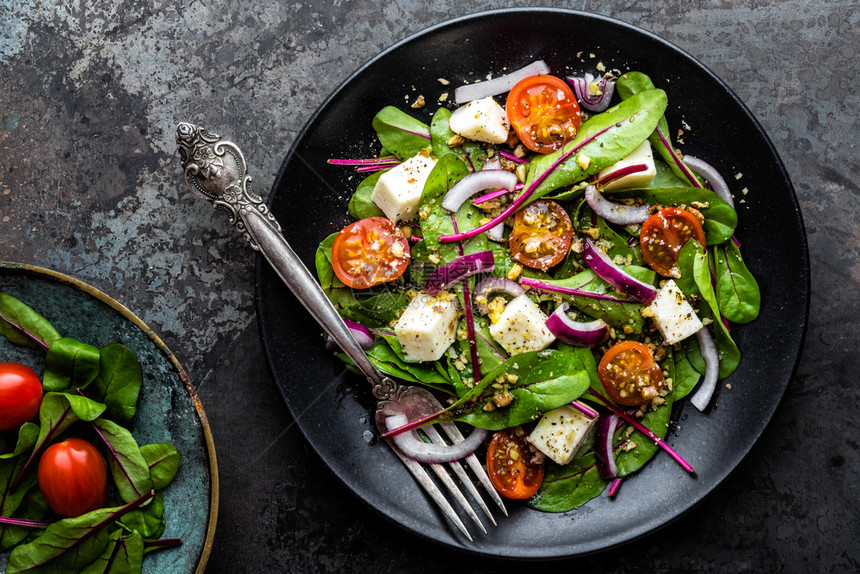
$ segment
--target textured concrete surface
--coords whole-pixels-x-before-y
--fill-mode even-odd
[[[220,464],[222,509],[208,572],[375,572],[502,571],[506,566],[421,546],[369,511],[321,464],[293,426],[269,376],[259,341],[253,301],[253,254],[207,204],[193,198],[182,185],[173,139],[175,123],[190,119],[239,141],[255,171],[256,191],[266,193],[296,133],[321,100],[359,65],[397,40],[447,18],[502,6],[526,6],[526,2],[439,2],[336,0],[332,2],[124,0],[0,0],[0,260],[30,263],[68,273],[109,293],[141,316],[174,351],[195,382],[212,425]],[[654,32],[691,53],[734,88],[761,121],[785,163],[802,205],[812,259],[813,285],[809,330],[799,369],[772,424],[742,465],[705,503],[666,529],[623,548],[558,565],[598,572],[851,572],[860,569],[858,425],[858,288],[860,284],[860,191],[858,187],[860,11],[853,0],[666,1],[658,3],[631,1],[533,2],[609,15]]]

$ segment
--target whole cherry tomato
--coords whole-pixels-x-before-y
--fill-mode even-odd
[[[30,367],[19,363],[7,362],[0,364],[0,431],[17,429],[26,422],[32,419],[39,411],[43,393],[42,383],[38,376]]]
[[[49,506],[57,515],[65,517],[74,517],[102,507],[106,499],[107,473],[104,459],[97,449],[88,442],[79,438],[69,438],[47,447],[40,460],[37,473],[38,485]]]

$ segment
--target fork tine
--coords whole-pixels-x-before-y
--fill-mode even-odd
[[[418,482],[425,490],[428,494],[437,504],[443,512],[458,528],[467,538],[471,542],[474,540],[447,499],[435,484],[420,463],[403,455],[390,440],[386,440],[391,448]]]
[[[501,510],[505,516],[509,515],[502,500],[489,478],[484,467],[478,460],[476,456],[473,454],[466,458],[466,462],[475,474],[489,495]],[[453,422],[447,421],[439,422],[439,424],[453,442],[457,443],[465,439],[458,427]]]
[[[452,480],[442,465],[432,465],[433,470],[446,485],[467,513],[485,534],[486,529],[460,490]],[[462,466],[457,460],[448,464],[472,495],[475,500],[492,522],[496,525],[495,521],[486,505],[480,496],[472,481],[469,478]],[[431,441],[438,444],[445,444],[444,440],[434,426],[430,425],[422,429]]]

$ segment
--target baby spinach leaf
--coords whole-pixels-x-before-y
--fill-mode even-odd
[[[149,468],[150,476],[153,482],[153,488],[157,490],[163,489],[172,481],[179,469],[181,457],[175,447],[168,443],[152,443],[140,446],[140,450]],[[146,537],[152,537],[147,534]]]
[[[142,535],[136,532],[127,535],[120,529],[111,534],[109,542],[102,554],[97,559],[82,570],[80,574],[137,574],[141,573],[144,551],[144,545]]]
[[[135,414],[138,397],[143,381],[143,374],[139,360],[133,352],[122,344],[115,343],[107,345],[100,350],[99,368],[98,375],[91,387],[87,389],[88,396],[106,405],[105,417],[123,424],[128,424]]]
[[[673,381],[673,401],[679,401],[691,392],[701,378],[701,374],[692,365],[683,347],[679,350],[670,349],[669,373]]]
[[[509,358],[507,354],[501,346],[496,343],[490,334],[488,322],[486,319],[478,319],[474,322],[475,328],[477,349],[482,371],[487,372],[496,368]],[[460,339],[458,342],[461,351],[469,355],[469,345],[467,340]],[[461,322],[459,330],[466,330],[465,317]]]
[[[397,376],[405,380],[426,385],[435,388],[443,390],[450,393],[450,379],[436,368],[435,363],[409,361],[405,357],[396,336],[377,332],[378,338],[367,352],[369,359],[381,369],[389,369],[393,376]]]
[[[378,112],[372,121],[372,127],[377,133],[378,138],[384,149],[402,160],[408,159],[418,154],[422,148],[430,147],[430,131],[427,125],[412,117],[393,106],[387,106]]]
[[[438,159],[448,154],[454,154],[466,164],[470,171],[477,171],[481,169],[484,161],[487,157],[486,150],[479,144],[472,141],[466,141],[462,145],[451,147],[448,143],[456,135],[450,128],[449,122],[452,112],[446,108],[439,108],[431,120],[430,129],[433,155]]]
[[[760,308],[760,292],[759,287],[755,279],[744,263],[739,249],[734,242],[728,242],[724,245],[715,247],[713,252],[716,275],[716,296],[720,312],[730,321],[742,324],[748,323],[757,318]]]
[[[354,219],[358,220],[370,217],[385,217],[384,213],[371,199],[373,191],[379,179],[386,171],[384,170],[375,172],[363,180],[358,186],[355,192],[352,196],[348,204],[348,212]]]
[[[580,507],[602,493],[608,483],[599,477],[593,453],[576,458],[568,464],[563,466],[551,462],[547,463],[543,482],[538,493],[528,501],[528,506],[540,511],[557,513],[566,512]]]
[[[616,457],[616,463],[618,467],[618,475],[622,477],[627,476],[637,471],[655,455],[660,449],[654,441],[643,433],[637,430],[631,434],[629,440],[637,445],[630,450],[619,453]],[[647,412],[640,421],[644,426],[661,438],[665,438],[668,428],[671,413],[672,397],[671,393],[665,397],[665,404]]]
[[[11,343],[26,346],[38,350],[45,350],[57,340],[61,338],[60,334],[49,322],[30,307],[10,295],[0,292],[0,334],[4,335]]]
[[[84,388],[94,380],[99,370],[99,350],[92,346],[68,337],[64,337],[55,341],[48,349],[46,354],[43,386],[46,391],[63,391],[71,387]]]
[[[151,498],[151,493],[122,507],[99,509],[74,518],[68,518],[53,523],[40,535],[29,543],[16,546],[10,554],[5,574],[26,574],[41,573],[61,574],[81,571],[89,564],[98,559],[110,542],[109,526],[127,513],[133,510]]]
[[[125,502],[131,502],[154,488],[148,465],[137,443],[129,430],[109,420],[100,418],[93,422],[94,428],[105,444],[108,464],[120,497]]]
[[[526,190],[541,176],[547,176],[534,191],[528,201],[533,201],[554,190],[572,185],[626,157],[652,133],[667,104],[666,94],[662,90],[652,89],[632,96],[602,113],[595,115],[581,125],[576,137],[558,151],[541,157],[532,162],[526,184]],[[561,158],[566,158],[551,172],[547,173]]]
[[[719,355],[719,378],[723,379],[729,376],[738,366],[740,359],[740,352],[730,335],[726,326],[722,320],[712,282],[708,255],[703,251],[697,251],[694,261],[694,278],[700,294],[707,303],[710,317],[713,327],[713,334]]]

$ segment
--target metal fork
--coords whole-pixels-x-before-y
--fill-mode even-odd
[[[227,212],[231,223],[242,233],[253,249],[261,252],[279,276],[309,312],[366,377],[378,402],[376,417],[377,428],[381,431],[385,428],[384,420],[393,413],[404,413],[410,421],[443,408],[433,395],[421,387],[400,385],[377,370],[371,363],[338,313],[314,278],[285,240],[278,222],[260,197],[251,191],[247,165],[240,149],[234,144],[207,130],[188,123],[177,125],[176,141],[186,181],[193,192],[211,202],[215,208]],[[482,522],[448,471],[452,470],[493,525],[496,520],[459,461],[446,464],[427,464],[482,532],[487,532]],[[404,455],[388,438],[388,443],[410,472],[445,514],[471,542],[472,537],[455,510],[421,463]],[[507,510],[478,459],[473,454],[464,459],[492,499],[507,517]],[[453,422],[443,422],[438,425],[453,444],[465,439]],[[433,424],[422,429],[429,440],[438,444],[448,444]]]

